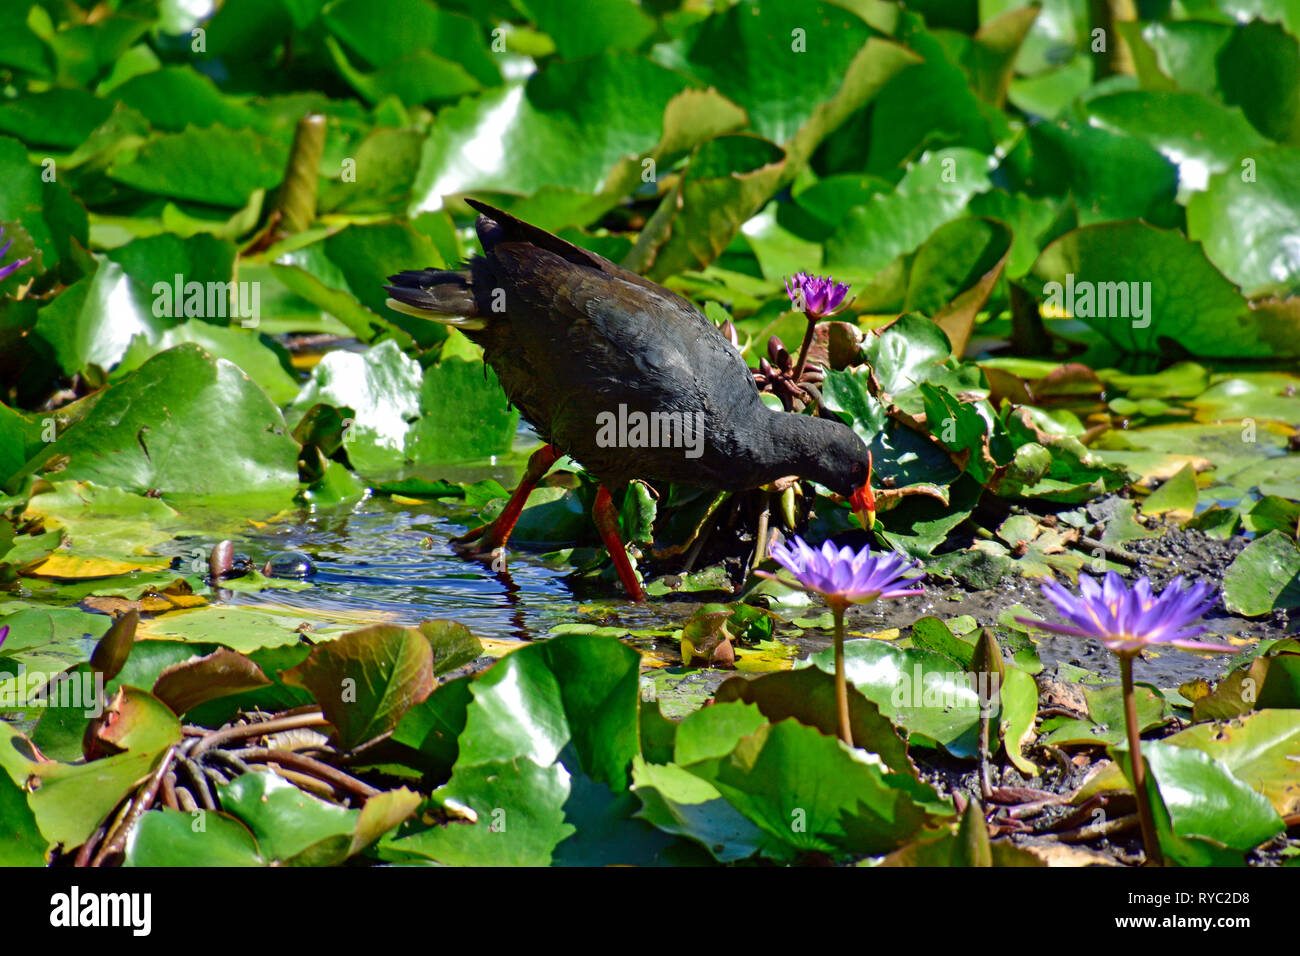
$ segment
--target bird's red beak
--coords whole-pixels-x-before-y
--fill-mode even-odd
[[[873,529],[875,524],[876,503],[871,486],[872,458],[868,451],[868,472],[866,480],[863,485],[852,493],[849,500],[853,511],[863,528],[869,531]]]

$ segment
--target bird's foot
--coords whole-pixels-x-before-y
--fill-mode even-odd
[[[619,578],[630,598],[635,602],[643,603],[647,600],[647,596],[630,562],[619,532],[618,514],[609,491],[605,486],[601,485],[597,494],[593,511],[594,522],[605,546],[612,559]]]
[[[505,529],[504,534],[497,521],[466,532],[450,539],[452,549],[461,557],[467,560],[475,560],[491,564],[494,571],[504,571],[506,564],[506,554],[505,541],[510,531]]]
[[[524,474],[500,515],[492,522],[470,530],[451,539],[452,549],[467,559],[490,560],[493,570],[500,571],[505,570],[505,546],[531,492],[559,457],[558,453],[549,445],[545,445],[531,455]]]

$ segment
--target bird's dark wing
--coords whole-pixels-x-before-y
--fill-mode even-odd
[[[625,406],[630,412],[698,414],[705,425],[706,458],[721,465],[742,440],[733,424],[753,415],[761,403],[754,381],[742,358],[715,326],[686,301],[651,283],[642,284],[571,261],[528,243],[501,242],[485,258],[503,293],[510,334],[496,340],[511,351],[513,363],[534,369],[531,388],[540,386],[539,377],[549,382],[548,420],[551,439],[598,474],[624,468],[631,474],[670,478],[682,459],[680,452],[664,452],[657,463],[649,450],[634,458],[595,447],[596,415]],[[495,361],[490,347],[487,358],[499,369],[504,363]],[[695,461],[695,471],[709,463]]]
[[[582,248],[505,212],[473,199],[466,199],[468,204],[481,214],[478,227],[479,239],[488,255],[500,243],[525,243],[554,254],[568,262],[619,278],[633,285],[651,290],[693,310],[689,300],[597,254]]]

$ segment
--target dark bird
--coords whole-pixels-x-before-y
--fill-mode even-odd
[[[788,475],[809,478],[848,499],[865,528],[875,522],[868,450],[851,429],[838,421],[776,411],[764,406],[747,364],[723,334],[685,298],[582,248],[483,203],[468,200],[480,214],[476,227],[484,255],[471,257],[462,271],[431,269],[402,272],[389,278],[387,306],[404,313],[453,325],[481,347],[509,399],[547,444],[531,457],[526,472],[499,518],[473,534],[482,554],[503,548],[531,490],[561,455],[570,455],[601,482],[592,516],[626,590],[638,602],[645,597],[622,543],[611,492],[635,478],[722,490],[751,490]]]

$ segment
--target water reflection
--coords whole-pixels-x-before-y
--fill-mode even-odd
[[[295,550],[307,553],[318,567],[310,589],[233,595],[230,603],[273,603],[312,612],[359,609],[378,612],[399,623],[414,623],[429,617],[452,617],[487,638],[527,640],[546,633],[557,621],[572,618],[559,612],[573,609],[574,597],[565,580],[568,568],[547,566],[534,553],[512,550],[508,572],[494,572],[490,566],[460,559],[451,549],[450,538],[467,527],[455,509],[433,501],[426,505],[397,504],[386,498],[371,498],[343,512],[301,513],[298,520],[282,519],[236,540],[236,550],[248,552],[258,565],[273,551]]]

